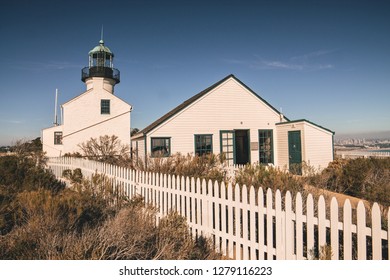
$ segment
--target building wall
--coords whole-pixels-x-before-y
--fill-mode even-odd
[[[305,149],[306,153],[305,156],[305,160],[308,165],[312,167],[316,170],[322,170],[328,166],[329,162],[333,161],[333,134],[329,132],[323,130],[319,128],[308,123],[306,123],[305,128]]]
[[[61,125],[59,126],[55,126],[45,129],[42,130],[42,137],[43,151],[47,154],[44,154],[48,157],[57,157],[63,155],[63,145],[55,145],[54,142],[54,133],[57,132],[62,132],[63,130],[63,126]]]
[[[105,82],[103,78],[94,78],[88,81],[88,86],[89,90],[62,105],[63,111],[63,140],[62,155],[65,153],[82,152],[78,145],[89,140],[91,138],[96,138],[105,135],[117,135],[122,144],[130,145],[130,116],[131,106],[114,95],[109,91],[110,89]],[[110,100],[110,114],[101,114],[101,99],[106,99]],[[50,138],[50,132],[44,129],[44,147],[49,146],[54,140]]]
[[[148,133],[147,138],[147,150],[149,155],[151,151],[151,137],[171,137],[171,154],[178,152],[185,153],[194,153],[194,134],[213,134],[213,153],[220,154],[220,131],[237,129],[250,130],[250,142],[258,142],[258,129],[271,129],[275,131],[275,123],[280,122],[280,115],[254,95],[239,83],[232,78],[226,81],[210,92],[190,105],[167,121]],[[251,153],[251,163],[259,161],[259,151],[254,149]],[[276,140],[277,136],[274,132],[274,158],[277,159],[277,155]]]
[[[145,161],[145,142],[144,137],[143,137],[136,139],[132,139],[131,145],[133,153],[133,158],[134,156],[136,160],[139,160],[143,162]]]

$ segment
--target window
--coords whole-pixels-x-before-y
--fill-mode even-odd
[[[234,131],[220,131],[221,153],[225,156],[225,158],[226,160],[229,165],[233,165],[234,163]]]
[[[212,153],[212,135],[195,135],[195,154],[199,156],[203,156],[201,155]]]
[[[54,144],[57,145],[62,145],[62,139],[63,133],[61,132],[54,132]]]
[[[166,157],[170,156],[170,138],[166,137],[160,138],[151,138],[151,156],[154,157]]]
[[[274,163],[273,154],[273,131],[271,130],[259,130],[259,161],[261,164],[265,164]]]
[[[101,102],[101,114],[110,114],[110,100],[102,99]]]

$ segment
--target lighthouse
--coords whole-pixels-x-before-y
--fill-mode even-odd
[[[61,109],[63,117],[61,124],[57,123],[53,126],[42,130],[42,137],[43,149],[48,157],[53,157],[80,152],[80,144],[85,142],[91,139],[106,135],[112,136],[113,135],[117,136],[121,143],[130,145],[130,114],[133,107],[114,94],[114,88],[116,84],[120,83],[120,71],[114,67],[114,53],[105,44],[102,35],[98,45],[88,52],[88,66],[81,69],[81,81],[85,83],[87,90],[61,105]]]

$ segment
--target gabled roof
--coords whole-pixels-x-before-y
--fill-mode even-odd
[[[277,110],[266,101],[257,94],[232,74],[230,74],[221,80],[202,91],[185,101],[181,104],[158,119],[132,137],[134,138],[138,138],[141,136],[146,134],[158,126],[178,113],[199,99],[229,79],[232,78],[240,84],[250,92],[256,97],[258,98],[278,114],[281,113]],[[284,118],[289,121],[285,116]]]

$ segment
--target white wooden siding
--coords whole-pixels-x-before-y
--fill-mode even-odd
[[[134,152],[134,155],[138,160],[145,161],[145,144],[144,137],[136,139],[134,139],[132,140],[131,145],[132,143],[132,148]]]
[[[305,130],[305,162],[310,166],[318,170],[322,170],[328,166],[329,162],[333,161],[333,136],[331,132],[328,132],[309,123],[305,123],[304,132]]]
[[[56,157],[64,155],[63,150],[63,145],[54,145],[54,132],[62,132],[63,130],[63,126],[61,125],[59,126],[55,126],[45,129],[42,130],[42,137],[43,151],[46,153],[45,156],[50,157]]]
[[[194,153],[194,134],[213,134],[213,152],[217,154],[220,153],[220,131],[237,129],[250,130],[250,142],[258,142],[258,129],[270,129],[275,130],[275,123],[279,122],[280,115],[236,81],[232,77],[225,82],[159,126],[149,133],[147,138],[148,150],[150,154],[150,137],[171,137],[171,150],[172,154],[177,152],[186,153]],[[259,159],[259,151],[251,151],[251,162],[257,162]],[[277,150],[275,146],[275,158],[277,158]],[[274,133],[274,140],[278,137]]]

